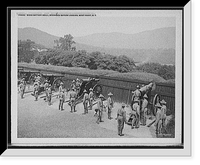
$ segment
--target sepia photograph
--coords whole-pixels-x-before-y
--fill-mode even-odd
[[[182,9],[128,10],[75,10],[62,9],[44,10],[39,9],[31,10],[11,10],[11,146],[24,146],[85,147],[134,147],[138,148],[143,147],[183,147],[183,111],[183,74],[183,13]]]

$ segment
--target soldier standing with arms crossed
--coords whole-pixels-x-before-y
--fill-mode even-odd
[[[84,114],[88,113],[88,108],[89,96],[86,90],[82,91],[84,92],[83,101],[84,111],[83,115]]]
[[[113,106],[114,102],[113,104],[113,99],[112,98],[113,94],[110,92],[109,94],[108,92],[108,96],[109,96],[107,100],[108,114],[108,119],[112,120],[110,119],[112,119],[111,114]]]
[[[123,102],[122,104],[122,108],[118,110],[117,115],[117,119],[116,117],[118,124],[118,134],[119,136],[123,136],[125,134],[122,134],[123,129],[124,127],[124,123],[127,123],[126,118],[126,112],[124,108],[125,108],[125,104]]]

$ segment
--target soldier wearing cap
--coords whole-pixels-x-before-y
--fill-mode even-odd
[[[123,129],[124,127],[124,123],[127,123],[126,118],[126,112],[124,108],[125,108],[125,104],[123,102],[122,104],[122,108],[120,108],[117,112],[117,116],[116,120],[117,118],[118,128],[118,134],[119,136],[123,136],[125,134],[122,134]]]
[[[71,89],[73,90],[74,88],[74,92],[76,87],[75,82],[77,81],[73,80],[72,79]]]
[[[161,118],[162,122],[161,123],[163,128],[165,128],[166,112],[167,111],[166,102],[166,101],[164,99],[160,102],[162,107],[161,108]]]
[[[90,110],[92,110],[93,103],[94,97],[93,89],[91,88],[88,90],[90,91],[89,94],[89,102]]]
[[[48,101],[48,105],[52,105],[51,101],[52,99],[52,92],[51,85],[50,83],[47,89]]]
[[[25,78],[22,78],[22,82],[24,86],[23,91],[23,95],[24,95],[26,87],[26,83]]]
[[[101,93],[99,96],[99,100],[97,102],[98,115],[96,123],[99,124],[99,122],[103,122],[102,118],[103,112],[103,106],[104,108],[103,101],[104,97]]]
[[[35,96],[35,91],[38,90],[39,86],[39,84],[37,80],[35,80],[33,84],[33,93],[32,91],[31,95]]]
[[[46,97],[44,100],[47,101],[48,99],[48,95],[47,91],[49,84],[47,79],[46,78],[44,85],[44,89]]]
[[[138,84],[136,87],[137,89],[134,91],[132,91],[133,96],[132,94],[131,104],[131,108],[132,106],[136,100],[139,100],[139,102],[141,98],[141,94],[140,87]],[[139,103],[140,106],[140,102]]]
[[[78,91],[80,90],[81,82],[79,78],[77,78],[75,84],[77,92]]]
[[[146,126],[144,125],[146,125],[146,118],[147,112],[148,100],[148,96],[145,94],[144,94],[141,108],[141,115],[140,113],[141,117],[142,125]]]
[[[86,90],[82,91],[84,92],[83,101],[84,111],[83,115],[84,114],[88,113],[88,108],[89,96]]]
[[[65,100],[65,94],[64,89],[63,89],[60,94],[59,97],[59,110],[62,110],[60,111],[64,110],[63,105],[63,104]]]
[[[109,96],[107,100],[108,116],[108,119],[112,120],[110,119],[112,119],[111,114],[113,106],[114,103],[112,98],[113,94],[110,92],[109,91],[108,96]]]
[[[38,81],[35,81],[34,84],[34,89],[33,94],[35,97],[35,101],[39,100],[38,99],[39,85]]]
[[[137,89],[131,93],[133,93],[132,99],[133,101],[138,100],[140,100],[141,95],[140,86],[138,84],[136,87]]]
[[[75,92],[75,88],[72,88],[72,92],[70,94],[70,101],[71,111],[69,112],[73,113],[71,112],[76,112],[75,107],[76,107],[75,100],[77,96],[77,93]]]
[[[59,90],[59,94],[61,94],[63,90],[63,82],[60,82]]]
[[[156,130],[156,134],[159,134],[160,132],[159,126],[161,122],[161,107],[162,107],[159,102],[155,105],[155,108],[157,108],[156,117],[155,124]]]
[[[25,86],[23,82],[21,81],[19,86],[21,99],[25,98],[24,97],[24,90]]]
[[[133,129],[135,125],[135,128],[139,128],[140,124],[140,105],[139,107],[140,100],[135,100],[132,107],[132,116],[133,114],[132,127],[131,128]]]

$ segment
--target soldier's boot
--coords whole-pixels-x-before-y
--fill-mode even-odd
[[[102,119],[102,115],[100,118],[100,122],[104,122]]]
[[[120,136],[124,136],[124,134],[122,134],[122,132],[123,128],[120,128]]]
[[[99,115],[96,122],[98,125],[99,123]]]
[[[118,134],[120,137],[120,127],[118,125]]]
[[[60,109],[61,105],[60,107],[60,101],[59,104],[59,111]]]

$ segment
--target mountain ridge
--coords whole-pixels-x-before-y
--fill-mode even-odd
[[[80,37],[75,37],[74,40],[79,43],[83,43],[88,45],[104,47],[109,48],[118,48],[139,49],[146,49],[171,48],[175,49],[175,27],[169,27],[165,28],[161,28],[152,30],[149,30],[137,33],[131,34],[127,34],[118,32],[106,33],[97,33]]]
[[[108,37],[108,42],[103,42],[105,40],[107,41],[105,34],[101,39],[104,44],[98,44],[99,40],[96,33],[90,35],[93,35],[96,41],[97,46],[96,44],[95,46],[94,41],[92,41],[93,45],[89,43],[87,37],[84,42],[84,39],[82,35],[82,41],[77,41],[81,39],[77,37],[74,37],[74,41],[76,41],[76,45],[77,50],[85,50],[89,52],[95,51],[99,51],[103,53],[119,56],[120,55],[125,55],[139,62],[158,62],[164,64],[175,64],[175,32],[175,28],[164,28],[165,29],[169,29],[165,31],[155,35],[159,36],[162,33],[166,33],[164,39],[167,35],[169,39],[171,35],[172,36],[173,36],[168,42],[172,41],[172,43],[164,47],[165,48],[159,47],[158,43],[156,47],[137,47],[139,46],[125,48],[117,46],[118,47],[110,47],[105,45],[110,43],[107,43],[111,42],[111,38]],[[54,40],[59,39],[59,37],[48,33],[38,29],[31,27],[26,27],[24,28],[18,28],[18,39],[21,40],[25,40],[29,39],[39,44],[43,45],[47,48],[53,48],[54,44]],[[141,33],[131,34],[132,35],[137,35],[136,39],[137,38],[141,38],[137,34],[142,34],[141,39],[138,39],[137,44],[138,45],[147,45],[149,44],[147,43],[151,41],[146,42],[145,33],[148,33],[152,31],[150,29],[149,31],[139,32]],[[110,33],[105,33],[113,36],[118,35],[129,36],[131,35],[123,33],[117,32],[114,32]],[[118,44],[125,44],[124,42],[125,40],[130,42],[131,44],[137,42],[135,41],[130,41],[130,39],[118,39]],[[157,30],[153,30],[153,34],[148,34],[148,38],[155,34]],[[103,33],[97,33],[100,37]],[[116,43],[117,41],[112,39],[113,40],[112,43]],[[162,31],[163,28],[160,28],[158,31]],[[160,38],[158,41],[161,42]],[[162,42],[164,43],[168,41],[166,41]],[[155,41],[154,45],[157,43]],[[170,35],[168,33],[169,31]],[[88,36],[87,34],[86,37]]]

